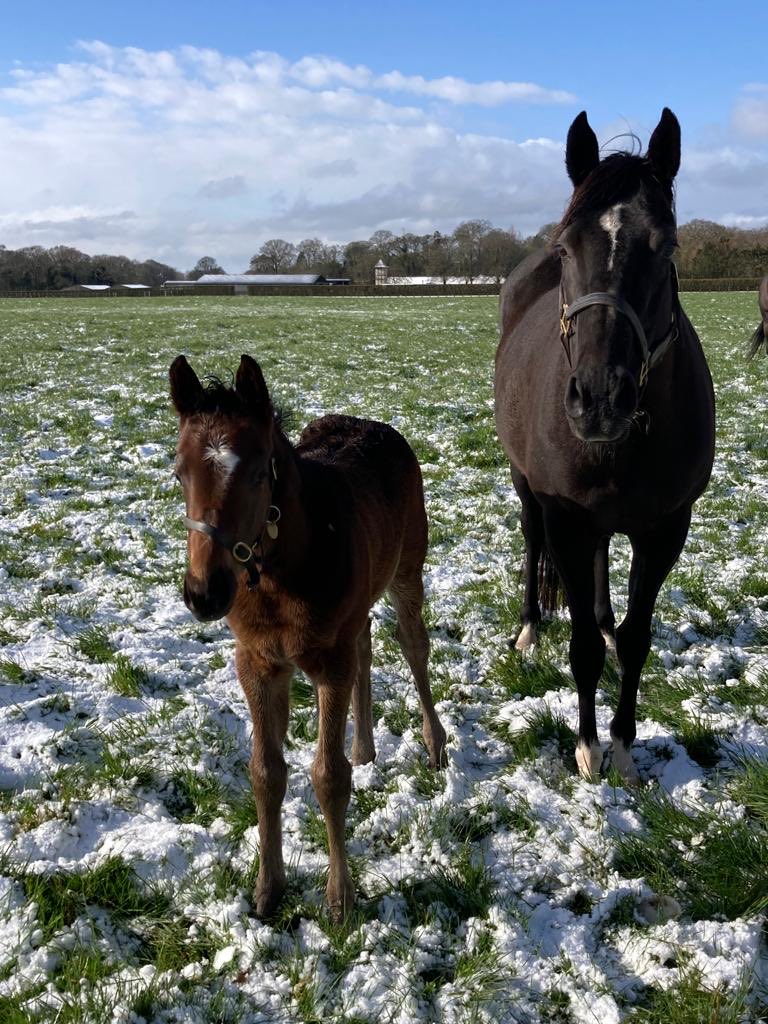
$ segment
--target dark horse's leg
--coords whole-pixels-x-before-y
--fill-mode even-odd
[[[599,542],[595,557],[595,616],[599,627],[609,649],[615,650],[615,619],[610,599],[609,576],[609,553],[610,535],[605,535]]]
[[[641,671],[651,647],[651,618],[659,589],[677,560],[685,542],[690,522],[691,506],[685,506],[648,532],[630,537],[633,553],[630,575],[628,609],[625,619],[618,628],[616,637],[617,655],[622,667],[621,692],[616,714],[611,724],[611,734],[613,741],[613,764],[626,780],[637,778],[630,751],[636,733],[636,702]]]
[[[552,504],[545,508],[544,517],[547,545],[565,588],[571,619],[570,665],[578,693],[579,721],[576,760],[580,774],[586,778],[596,777],[599,773],[602,761],[602,752],[597,736],[595,709],[595,693],[605,660],[605,642],[595,616],[595,558],[602,537],[591,529],[579,518]]]
[[[526,478],[515,467],[511,467],[513,484],[521,502],[521,525],[526,548],[525,567],[525,587],[523,604],[521,610],[521,622],[522,628],[514,644],[517,650],[524,651],[535,645],[537,638],[537,626],[541,619],[538,590],[538,571],[540,558],[544,544],[544,525],[541,507],[531,491]]]

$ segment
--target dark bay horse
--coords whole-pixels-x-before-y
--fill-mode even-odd
[[[564,588],[572,623],[570,660],[579,700],[577,764],[585,778],[598,775],[602,761],[595,716],[595,693],[604,663],[606,642],[615,639],[608,581],[608,544],[613,533],[627,534],[633,546],[627,614],[615,634],[616,654],[622,669],[620,700],[611,727],[614,765],[628,780],[636,775],[630,749],[636,734],[636,700],[641,671],[650,648],[652,612],[659,589],[680,554],[688,532],[692,505],[708,483],[713,461],[715,420],[712,382],[699,339],[679,303],[672,257],[677,243],[672,185],[680,163],[680,129],[676,117],[665,107],[644,157],[619,152],[600,159],[597,139],[583,112],[574,120],[567,137],[566,166],[575,191],[548,250],[517,269],[504,286],[501,298],[501,339],[497,350],[495,387],[497,431],[511,463],[513,483],[522,503],[521,523],[526,547],[525,591],[517,649],[533,645],[540,616],[538,571],[550,557]]]
[[[761,321],[751,338],[748,353],[748,358],[752,358],[759,352],[761,348],[768,354],[768,274],[761,280],[758,291],[758,303],[761,316]]]
[[[197,618],[207,621],[225,616],[236,639],[236,669],[252,715],[253,737],[250,771],[258,813],[260,864],[255,893],[256,914],[266,917],[276,908],[285,886],[281,831],[281,809],[288,774],[282,748],[288,725],[290,680],[296,665],[315,683],[318,708],[318,742],[311,778],[325,819],[329,844],[328,905],[334,917],[343,916],[355,899],[346,857],[344,824],[351,788],[351,768],[343,750],[350,697],[354,713],[353,763],[371,762],[375,755],[372,726],[370,608],[386,589],[398,618],[397,637],[416,682],[423,713],[423,735],[432,766],[444,765],[446,736],[434,708],[427,675],[429,640],[422,618],[422,570],[427,547],[427,523],[419,462],[402,435],[385,424],[344,416],[327,416],[308,424],[295,448],[279,426],[261,370],[255,360],[243,354],[233,389],[216,380],[204,387],[184,357],[179,355],[170,368],[171,396],[180,419],[176,471],[185,493],[189,565],[184,584],[184,601]]]

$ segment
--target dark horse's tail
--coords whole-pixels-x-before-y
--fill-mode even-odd
[[[565,605],[565,596],[561,580],[554,563],[548,550],[544,547],[539,559],[538,570],[538,592],[541,611],[545,615],[550,614]]]
[[[747,353],[747,360],[751,359],[760,352],[761,347],[768,354],[768,334],[765,323],[761,322],[751,337],[749,347]]]

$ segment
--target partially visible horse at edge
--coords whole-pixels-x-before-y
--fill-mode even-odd
[[[540,575],[551,559],[564,589],[571,619],[570,663],[578,694],[579,723],[576,756],[579,772],[588,779],[599,775],[603,757],[596,726],[595,697],[608,643],[614,646],[622,670],[620,700],[610,728],[615,766],[627,781],[637,777],[630,749],[636,735],[636,702],[641,671],[650,649],[652,613],[659,589],[682,551],[689,527],[692,505],[708,484],[714,457],[715,417],[712,381],[701,344],[679,301],[673,255],[677,244],[673,186],[680,162],[680,126],[674,114],[665,107],[644,157],[618,152],[600,159],[598,142],[584,111],[573,121],[566,141],[566,167],[575,190],[549,247],[519,266],[506,282],[500,298],[501,337],[496,356],[495,409],[498,434],[511,463],[512,480],[522,505],[521,522],[525,543],[525,589],[517,648],[524,651],[535,643],[540,619]],[[617,631],[609,593],[609,541],[614,533],[628,534],[632,548],[627,613]]]
[[[350,697],[354,714],[353,763],[371,762],[375,755],[371,706],[371,643],[369,610],[386,590],[397,614],[397,638],[415,679],[423,714],[423,736],[433,768],[446,764],[446,735],[435,711],[428,680],[429,639],[422,618],[423,590],[422,573],[428,533],[420,466],[406,440],[389,425],[347,416],[328,415],[307,425],[295,448],[280,428],[261,369],[253,359],[243,354],[232,389],[215,379],[205,387],[182,355],[170,367],[171,396],[180,421],[175,472],[185,493],[188,561],[183,598],[195,617],[204,621],[225,617],[236,639],[236,669],[251,712],[253,732],[250,772],[258,814],[260,862],[254,897],[257,916],[268,916],[276,909],[285,887],[280,811],[288,780],[283,745],[288,726],[290,681],[296,665],[314,682],[318,708],[318,740],[311,776],[326,825],[329,850],[327,902],[333,917],[341,918],[355,901],[345,848],[345,817],[351,790],[351,767],[343,750]]]
[[[762,278],[758,290],[758,305],[761,316],[761,320],[751,338],[747,356],[748,360],[752,358],[759,352],[761,348],[768,354],[768,274]]]

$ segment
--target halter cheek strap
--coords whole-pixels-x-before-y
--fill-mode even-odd
[[[639,385],[642,389],[647,382],[648,373],[661,359],[678,334],[674,303],[670,323],[670,329],[661,341],[651,348],[648,342],[645,330],[639,318],[631,305],[619,296],[604,292],[595,292],[584,295],[570,304],[566,303],[562,280],[560,286],[560,336],[570,367],[571,362],[570,339],[574,332],[574,321],[577,314],[584,309],[594,305],[604,305],[615,309],[629,319],[640,346],[642,357]],[[672,281],[675,298],[677,298],[677,268],[672,264]]]
[[[214,542],[227,549],[235,560],[245,568],[248,574],[248,591],[256,590],[260,582],[263,560],[263,550],[262,539],[265,531],[273,541],[278,537],[278,523],[281,517],[280,509],[275,504],[270,504],[261,530],[253,543],[237,540],[233,540],[227,533],[201,520],[194,520],[187,516],[183,516],[183,523],[187,530],[193,530],[209,536]],[[273,495],[277,479],[276,460],[271,458],[271,490]]]

